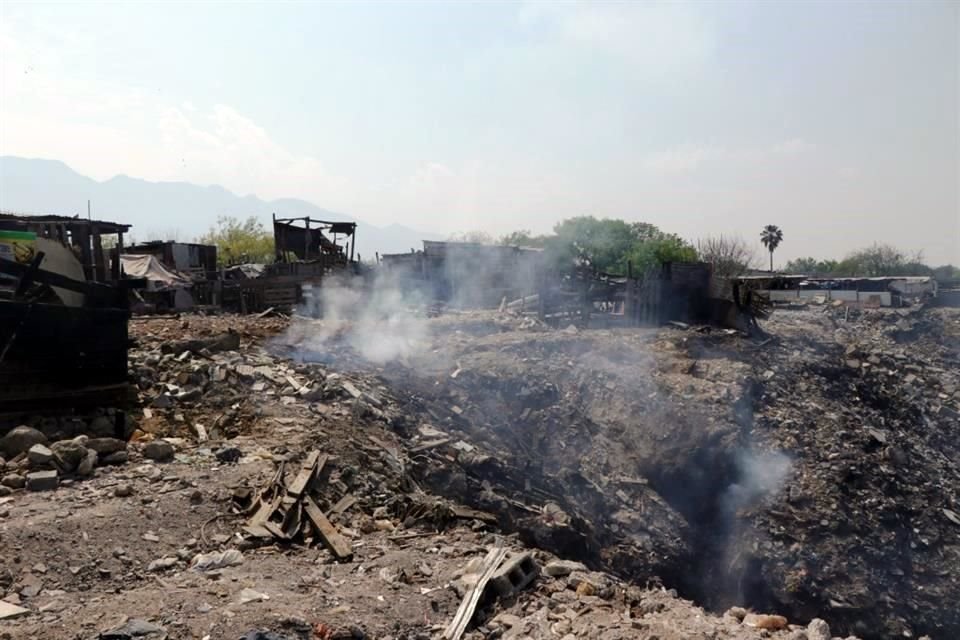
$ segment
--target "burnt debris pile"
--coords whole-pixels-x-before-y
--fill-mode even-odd
[[[960,597],[960,468],[960,421],[958,417],[958,339],[960,332],[957,314],[947,309],[875,311],[846,318],[843,310],[813,318],[784,314],[779,324],[785,339],[759,356],[757,365],[766,372],[758,402],[755,437],[794,454],[795,474],[773,506],[743,514],[756,544],[752,554],[757,575],[770,601],[797,616],[829,611],[831,622],[864,636],[889,637],[917,633],[950,638],[960,629],[960,611],[949,603]],[[821,339],[811,341],[811,323]]]
[[[958,452],[956,314],[949,310],[851,311],[831,308],[782,312],[767,324],[768,337],[748,339],[729,331],[694,327],[642,330],[550,330],[501,315],[476,313],[434,320],[430,349],[366,372],[388,387],[405,419],[397,431],[409,444],[409,471],[423,488],[496,515],[502,528],[519,533],[523,541],[633,580],[657,579],[716,611],[735,605],[779,611],[798,621],[825,616],[837,631],[868,637],[928,633],[936,637],[960,629],[954,602],[958,596],[960,522]]]

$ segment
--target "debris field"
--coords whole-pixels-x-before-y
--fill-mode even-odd
[[[677,323],[656,329],[554,329],[513,311],[448,313],[427,320],[402,351],[378,363],[362,356],[350,328],[321,332],[322,320],[275,314],[133,318],[129,370],[137,395],[132,407],[106,407],[60,415],[16,415],[0,447],[0,639],[128,639],[533,638],[785,639],[960,638],[960,311],[930,308],[857,310],[821,305],[773,312],[761,335]]]

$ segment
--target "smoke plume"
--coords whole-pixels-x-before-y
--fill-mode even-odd
[[[334,276],[313,287],[305,286],[304,302],[298,310],[298,317],[291,324],[286,336],[287,344],[295,346],[302,351],[328,352],[346,345],[372,363],[383,364],[396,360],[402,360],[420,351],[429,341],[429,328],[418,297],[400,288],[396,274],[378,273],[371,281],[361,277]]]

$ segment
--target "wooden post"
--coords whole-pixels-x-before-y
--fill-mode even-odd
[[[95,224],[92,228],[93,252],[94,262],[95,260],[94,268],[95,276],[97,281],[102,282],[106,281],[106,268],[105,261],[99,228]]]
[[[304,217],[305,225],[305,238],[304,257],[304,261],[309,260],[310,236],[310,221],[309,217]]]
[[[283,262],[282,257],[281,246],[283,242],[282,236],[284,232],[280,231],[278,235],[275,211],[272,215],[273,232],[275,244],[275,261],[279,263]]]
[[[89,281],[94,279],[94,269],[93,258],[91,250],[91,239],[88,227],[79,225],[73,228],[75,237],[77,237],[81,252],[81,258],[84,271],[85,279]]]
[[[627,276],[624,303],[624,315],[627,322],[628,326],[637,326],[637,320],[634,307],[634,289],[635,283],[632,272],[632,264],[629,260],[627,263]]]
[[[112,265],[112,279],[117,283],[121,278],[121,256],[123,248],[123,233],[118,231],[117,238],[117,243],[114,249],[114,261]]]

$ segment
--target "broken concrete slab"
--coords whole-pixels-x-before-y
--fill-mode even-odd
[[[56,489],[59,485],[59,478],[56,470],[43,470],[41,471],[35,471],[27,474],[26,479],[26,489],[30,491],[46,491]]]
[[[2,600],[0,600],[0,620],[7,620],[22,616],[30,613],[30,610]]]

